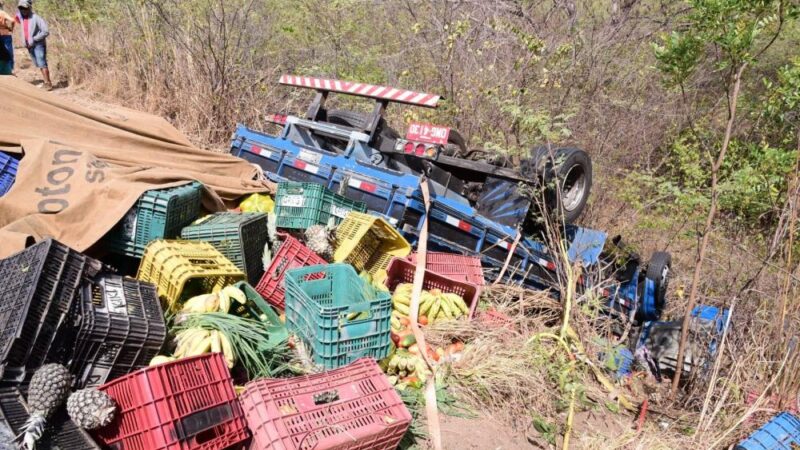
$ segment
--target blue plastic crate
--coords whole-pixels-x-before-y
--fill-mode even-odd
[[[388,356],[391,344],[390,333],[390,319],[392,308],[390,294],[376,289],[361,278],[349,264],[330,264],[287,270],[284,281],[286,288],[285,302],[286,310],[286,322],[289,332],[298,335],[311,351],[313,361],[329,369],[340,367],[362,357],[372,357],[379,360]]]
[[[10,189],[14,183],[18,168],[19,161],[16,159],[4,153],[0,152],[0,196],[5,195]]]
[[[130,211],[103,239],[104,246],[111,252],[137,258],[141,258],[148,243],[155,240],[175,238],[179,236],[182,228],[192,223],[201,214],[201,204],[202,184],[197,181],[192,183],[172,188],[151,190],[145,192]]]
[[[735,448],[737,450],[791,450],[800,446],[800,419],[788,412],[782,412],[754,432],[746,439],[740,442]]]

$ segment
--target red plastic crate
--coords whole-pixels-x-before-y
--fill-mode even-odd
[[[110,382],[98,388],[111,396],[118,405],[117,418],[109,425],[93,433],[94,438],[105,447],[122,450],[221,450],[246,440],[249,435],[241,406],[234,391],[231,376],[221,352],[182,359],[169,363],[146,368]]]
[[[323,373],[287,379],[262,379],[249,383],[241,397],[246,419],[253,433],[251,450],[277,449],[282,450],[395,450],[409,427],[412,419],[403,402],[375,361],[370,358],[361,358],[344,367]]]
[[[470,283],[479,286],[484,286],[485,282],[483,270],[479,257],[448,253],[436,252],[427,252],[426,257],[426,269],[457,281]],[[417,252],[408,255],[408,260],[416,265]]]
[[[264,273],[255,290],[268,302],[272,305],[283,310],[285,309],[285,296],[284,275],[287,270],[315,265],[328,264],[325,260],[320,257],[295,238],[287,234],[282,236],[285,240],[272,260],[269,267]]]
[[[451,279],[427,269],[423,279],[423,289],[429,291],[433,289],[437,289],[447,293],[454,293],[462,297],[469,308],[469,319],[473,318],[476,309],[479,302],[480,292],[480,288],[476,285]],[[413,283],[416,267],[414,264],[405,259],[399,258],[394,258],[389,265],[387,270],[388,274],[385,284],[392,292],[399,283]]]

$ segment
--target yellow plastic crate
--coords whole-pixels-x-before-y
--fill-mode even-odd
[[[177,312],[182,301],[193,296],[211,292],[216,286],[223,287],[245,279],[245,275],[240,269],[208,242],[197,241],[156,240],[149,243],[145,249],[137,275],[137,279],[155,284],[160,298],[169,312]]]
[[[374,275],[378,270],[385,270],[393,257],[405,257],[411,253],[411,246],[397,230],[383,219],[367,214],[355,212],[349,212],[345,219],[337,228],[335,238],[334,262],[345,262],[350,264],[359,272],[365,270]]]

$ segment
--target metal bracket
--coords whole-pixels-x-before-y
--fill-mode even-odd
[[[318,90],[317,93],[306,114],[306,120],[316,121],[318,120],[319,112],[324,108],[327,97],[329,91],[325,90]]]

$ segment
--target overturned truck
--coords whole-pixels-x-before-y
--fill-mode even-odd
[[[382,216],[399,229],[413,245],[418,239],[421,225],[428,220],[429,248],[481,257],[489,281],[502,277],[502,281],[537,289],[559,288],[558,253],[545,245],[541,218],[552,218],[562,232],[569,260],[583,264],[584,273],[579,282],[584,289],[596,288],[611,309],[640,322],[658,319],[664,306],[670,263],[669,254],[657,252],[646,265],[605,233],[574,225],[587,203],[593,181],[590,155],[578,148],[538,148],[515,164],[481,150],[468,149],[462,136],[453,128],[412,122],[405,137],[389,126],[383,115],[390,103],[436,109],[440,96],[381,86],[318,78],[283,75],[280,84],[315,90],[317,94],[303,117],[276,115],[270,121],[284,125],[280,133],[274,136],[238,125],[231,143],[231,153],[260,166],[272,181],[295,181],[319,183],[351,199],[365,202],[370,212]],[[375,102],[370,114],[326,108],[326,101],[332,93],[358,96]],[[424,202],[420,185],[427,182],[431,198],[428,209]]]

